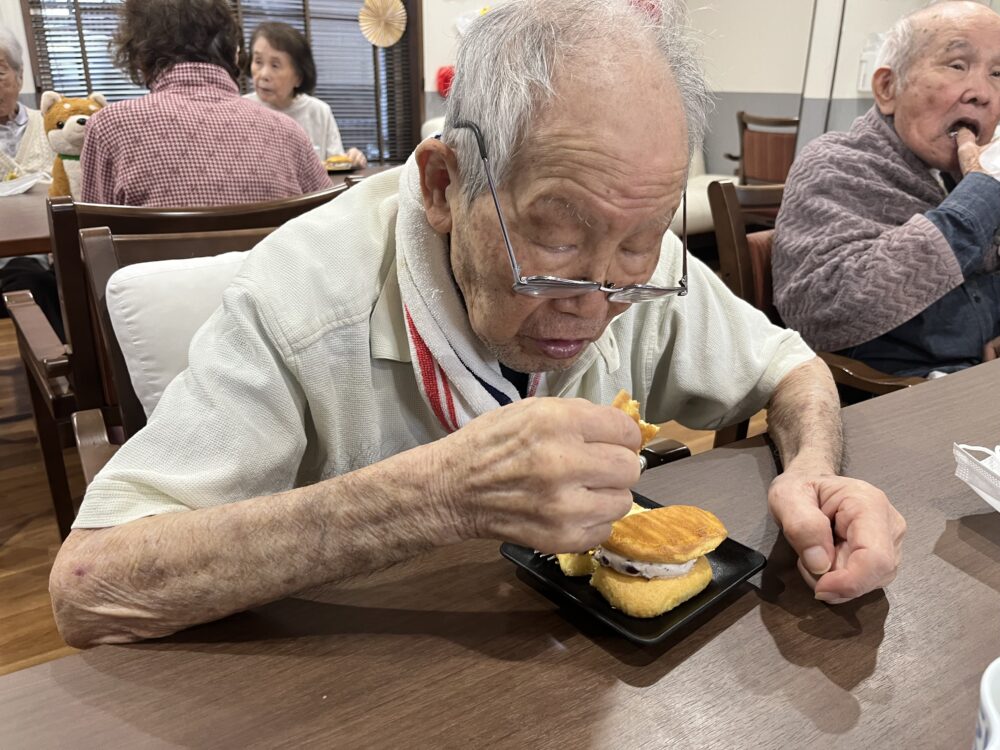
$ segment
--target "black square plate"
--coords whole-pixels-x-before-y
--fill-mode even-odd
[[[590,585],[588,577],[568,577],[562,573],[556,560],[519,545],[503,543],[500,550],[502,555],[522,568],[542,584],[542,590],[560,604],[568,600],[633,642],[641,644],[653,644],[662,641],[689,621],[719,602],[729,591],[761,570],[766,564],[766,558],[757,551],[727,537],[717,549],[707,555],[712,568],[713,579],[705,590],[672,610],[653,618],[633,618],[614,608]],[[634,501],[646,508],[662,507],[657,503],[633,491]]]

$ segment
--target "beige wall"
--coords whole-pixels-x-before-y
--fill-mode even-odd
[[[883,33],[899,18],[927,4],[925,0],[846,0],[844,7],[844,18],[840,49],[833,92],[833,99],[847,99],[861,96],[870,97],[868,91],[860,91],[858,87],[861,55],[869,35]],[[865,78],[869,81],[868,90],[872,68],[866,71]]]
[[[707,72],[713,88],[719,91],[790,93],[801,93],[812,9],[812,3],[807,0],[688,0],[692,26],[698,38],[702,40]],[[439,67],[454,63],[457,34],[454,21],[461,13],[503,3],[492,0],[423,0],[425,90],[434,92],[436,73]]]
[[[802,89],[813,4],[806,0],[688,0],[691,26],[702,42],[706,71],[711,87],[718,92],[759,92],[799,95]]]
[[[439,67],[454,64],[457,44],[457,33],[455,25],[455,18],[465,12],[478,10],[487,5],[494,6],[502,4],[503,0],[436,0],[423,0],[423,42],[425,91],[436,91],[436,75]]]
[[[24,31],[25,27],[19,0],[0,0],[0,25],[12,30],[20,42],[24,51],[24,78],[22,86],[22,93],[29,93],[34,94],[35,88],[32,68]]]

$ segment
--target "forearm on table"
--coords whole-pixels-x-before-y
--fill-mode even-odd
[[[778,447],[786,471],[801,469],[821,473],[839,473],[842,461],[842,434],[839,400],[835,384],[826,364],[817,357],[796,367],[781,380],[770,401],[767,414],[769,435]]]
[[[117,527],[74,531],[61,548],[50,577],[50,590],[58,628],[68,643],[79,646],[124,642],[167,635],[189,626],[220,618],[319,584],[378,569],[433,547],[461,541],[462,532],[447,501],[443,498],[433,453],[423,446],[335,479],[280,494],[204,509],[147,517]]]

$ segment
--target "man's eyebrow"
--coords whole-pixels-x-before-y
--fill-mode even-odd
[[[971,43],[967,40],[960,37],[949,42],[945,49],[945,53],[953,52],[959,49],[968,50],[972,48]]]

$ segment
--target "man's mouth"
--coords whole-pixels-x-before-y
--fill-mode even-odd
[[[968,118],[960,118],[953,123],[947,130],[948,135],[953,138],[957,137],[959,130],[964,127],[970,130],[978,141],[980,134],[980,125],[975,121]]]
[[[587,344],[590,339],[534,339],[535,343],[543,354],[548,357],[554,359],[568,359],[577,356]]]

